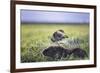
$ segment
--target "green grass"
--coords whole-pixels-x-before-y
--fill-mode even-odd
[[[57,24],[51,25],[45,24],[41,24],[31,25],[27,24],[27,25],[22,24],[21,27],[21,62],[36,62],[49,61],[47,57],[42,54],[42,52],[45,48],[49,47],[52,42],[51,43],[50,37],[52,36],[53,32],[58,31],[56,30],[63,29],[65,31],[65,35],[66,34],[71,38],[78,38],[82,40],[81,47],[83,49],[89,54],[89,43],[88,45],[89,41],[89,25],[84,25],[86,24],[80,25],[81,24],[70,25],[66,24],[68,25]],[[67,58],[61,60],[76,60],[76,58],[73,58],[73,55],[71,58],[67,59]],[[86,58],[86,59],[90,59],[88,58],[90,57]]]

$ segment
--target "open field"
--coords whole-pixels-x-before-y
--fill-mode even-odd
[[[52,37],[53,32],[54,32],[60,29],[64,30],[65,34],[69,36],[69,38],[77,38],[81,40],[80,47],[86,51],[88,55],[88,57],[84,58],[87,59],[89,59],[89,29],[89,25],[85,24],[74,24],[72,25],[66,24],[60,25],[62,24],[53,24],[55,25],[47,24],[27,24],[23,25],[25,24],[21,24],[21,62],[36,62],[49,61],[49,60],[46,56],[45,57],[42,53],[43,50],[52,44],[51,40],[50,39],[51,35]],[[72,56],[72,57],[68,59],[66,58],[60,60],[78,60]]]

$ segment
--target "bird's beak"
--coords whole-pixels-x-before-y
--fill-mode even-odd
[[[68,38],[70,38],[66,35],[63,37]]]

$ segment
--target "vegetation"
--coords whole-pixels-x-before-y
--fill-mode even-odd
[[[85,24],[53,24],[55,25],[51,24],[28,24],[24,25],[26,24],[21,24],[21,61],[22,63],[27,62],[38,62],[47,61],[51,61],[51,59],[47,57],[42,54],[43,50],[50,46],[52,43],[50,39],[53,33],[58,30],[60,29],[64,30],[65,34],[69,36],[70,39],[74,38],[75,39],[80,40],[80,48],[84,49],[88,55],[88,57],[84,58],[87,59],[89,59],[89,29],[89,25]],[[69,59],[65,58],[60,59],[62,60],[76,60],[79,58],[74,58],[72,54],[71,57]],[[64,46],[65,48],[67,47],[65,46]],[[54,61],[53,59],[52,61]]]

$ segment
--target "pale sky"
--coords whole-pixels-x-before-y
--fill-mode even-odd
[[[43,11],[29,10],[21,10],[21,22],[37,23],[89,23],[89,18],[90,14],[88,13],[83,13],[81,12],[82,13],[76,12],[66,12],[68,11],[64,12],[56,11],[57,12],[51,11]]]

